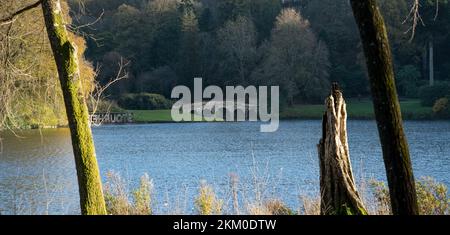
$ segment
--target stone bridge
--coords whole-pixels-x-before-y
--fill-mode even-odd
[[[246,120],[238,120],[243,121],[249,120],[251,111],[255,113],[257,119],[258,106],[256,105],[241,102],[227,101],[210,101],[208,102],[192,103],[192,107],[191,110],[192,114],[202,115],[205,117],[217,117],[227,121],[236,121],[238,117],[242,117]],[[200,106],[202,108],[196,108]]]

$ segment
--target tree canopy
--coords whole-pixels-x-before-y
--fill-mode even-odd
[[[340,84],[347,97],[370,97],[368,78],[355,22],[348,0],[297,1],[293,4],[284,4],[279,0],[104,0],[69,0],[65,6],[70,12],[72,37],[78,44],[86,90],[91,89],[94,76],[97,81],[104,85],[122,69],[121,62],[126,61],[129,78],[113,84],[107,91],[108,100],[115,101],[130,94],[153,93],[168,97],[173,87],[177,85],[192,86],[193,77],[202,77],[205,85],[280,85],[283,105],[293,105],[301,103],[322,103],[325,97],[328,84],[335,81]],[[0,25],[1,36],[0,41],[3,61],[2,76],[10,79],[3,79],[3,91],[1,117],[3,123],[14,123],[19,126],[24,123],[56,125],[64,122],[61,94],[54,88],[59,85],[51,77],[56,74],[54,65],[50,60],[50,50],[46,41],[42,23],[33,19],[40,16],[41,12],[33,10],[21,15],[12,24]],[[422,1],[419,11],[421,19],[416,25],[413,39],[411,37],[414,18],[411,12],[412,0],[378,0],[383,15],[386,20],[394,61],[394,65],[399,95],[407,98],[420,96],[429,90],[430,58],[429,43],[433,42],[434,52],[434,78],[439,87],[446,87],[450,80],[450,51],[449,43],[450,1]],[[0,16],[4,16],[27,3],[2,2]],[[20,110],[13,107],[25,103]],[[38,89],[30,84],[41,84]]]

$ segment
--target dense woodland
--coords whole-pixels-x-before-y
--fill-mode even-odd
[[[303,0],[297,1],[257,0],[69,0],[70,14],[66,16],[72,23],[69,28],[77,42],[82,63],[86,94],[92,92],[97,82],[103,86],[118,76],[128,77],[109,87],[105,94],[108,100],[118,104],[125,109],[142,109],[142,93],[160,94],[169,99],[172,87],[179,85],[192,86],[193,77],[202,77],[205,85],[279,85],[283,106],[308,103],[322,103],[333,81],[339,82],[347,98],[370,98],[370,93],[362,48],[350,4],[347,0]],[[27,12],[16,19],[14,23],[0,26],[1,65],[0,70],[2,95],[0,115],[2,123],[18,126],[28,123],[39,125],[57,125],[64,122],[62,101],[57,82],[54,78],[56,74],[42,21],[42,14],[38,9]],[[400,97],[422,98],[426,105],[432,106],[436,100],[449,95],[450,85],[450,24],[450,4],[447,0],[438,2],[427,0],[421,1],[420,13],[421,18],[413,31],[412,0],[378,0],[386,20],[394,57],[397,87]],[[0,18],[28,2],[2,1],[0,5]],[[430,46],[433,46],[433,62],[434,82],[430,82]],[[153,99],[161,96],[149,96]]]
[[[193,77],[202,77],[210,84],[223,85],[272,84],[280,85],[287,103],[322,102],[330,81],[338,81],[344,88],[346,96],[368,96],[369,92],[360,42],[348,0],[302,1],[292,5],[297,10],[284,9],[280,0],[228,0],[224,1],[204,0],[118,0],[112,1],[92,0],[84,2],[83,8],[77,7],[74,0],[72,4],[73,17],[79,25],[87,24],[102,15],[101,19],[95,24],[82,30],[85,34],[93,36],[88,40],[87,59],[103,66],[98,78],[105,81],[117,71],[109,65],[117,64],[118,58],[122,57],[130,60],[130,79],[121,83],[111,93],[117,96],[129,92],[150,92],[170,96],[171,87],[175,84],[191,85]],[[409,42],[412,35],[408,31],[412,24],[407,19],[412,1],[398,0],[379,0],[386,19],[395,58],[395,63],[400,96],[415,97],[420,87],[428,84],[428,45],[432,40],[435,50],[435,80],[440,81],[450,81],[450,58],[449,36],[450,8],[446,1],[440,1],[439,12],[435,20],[436,8],[435,2],[422,3],[421,14],[425,26],[419,24],[413,40]]]
[[[236,85],[280,85],[283,107],[322,102],[331,83],[331,93],[326,100],[326,111],[323,117],[322,138],[319,144],[321,202],[321,214],[367,215],[367,211],[356,190],[348,157],[346,125],[347,113],[342,91],[349,97],[366,98],[371,96],[386,170],[392,213],[396,215],[419,215],[419,205],[407,140],[403,129],[400,103],[398,97],[420,98],[423,105],[433,106],[433,113],[439,108],[449,112],[450,89],[448,57],[448,21],[450,6],[448,1],[383,1],[379,0],[321,1],[230,0],[226,1],[163,0],[141,1],[78,1],[40,0],[27,5],[11,2],[0,4],[1,14],[0,127],[21,127],[25,125],[57,125],[65,121],[61,114],[64,109],[70,131],[79,189],[81,215],[107,213],[89,120],[89,112],[95,112],[105,90],[115,81],[103,103],[116,103],[124,109],[152,108],[145,103],[171,103],[165,98],[176,84],[192,87],[194,77],[203,77],[207,83],[221,86]],[[40,5],[42,12],[35,11]]]

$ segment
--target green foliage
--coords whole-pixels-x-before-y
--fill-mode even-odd
[[[235,20],[239,17],[245,17],[253,20],[257,30],[259,33],[258,37],[259,41],[269,38],[274,25],[275,20],[280,11],[282,10],[281,1],[277,0],[260,0],[256,1],[250,0],[223,0],[217,5],[218,11],[218,16],[219,25],[224,25],[227,21],[231,21]]]
[[[450,96],[450,83],[444,82],[439,82],[441,83],[437,83],[433,86],[424,86],[419,89],[419,97],[422,101],[422,105],[427,106],[433,106],[437,100],[443,97]]]
[[[338,64],[337,66],[332,66],[330,76],[331,74],[331,79],[337,79],[333,77],[338,77],[337,81],[338,81],[346,96],[347,97],[363,97],[367,94],[369,94],[368,78],[367,77],[365,71],[362,70],[360,65],[346,66],[342,64]]]
[[[124,95],[120,98],[118,102],[119,106],[123,107],[127,107],[128,109],[141,110],[152,110],[165,109],[169,109],[172,103],[163,96],[158,94],[146,93],[130,93]]]
[[[319,1],[305,1],[302,7],[302,13],[310,22],[312,27],[318,38],[326,43],[329,50],[329,61],[331,69],[330,76],[330,81],[337,81],[343,87],[347,97],[367,96],[369,94],[367,74],[365,73],[364,60],[361,53],[360,41],[359,36],[349,2],[345,0],[323,0]]]
[[[65,125],[65,113],[59,113],[55,107],[50,104],[46,104],[45,101],[39,100],[30,101],[34,104],[31,107],[29,103],[25,105],[21,106],[20,111],[21,109],[21,115],[17,118],[16,123],[20,123],[18,126],[22,128],[38,128],[53,127]]]
[[[421,76],[421,74],[417,67],[413,65],[405,65],[399,69],[396,79],[398,81],[396,82],[398,89],[398,91],[401,96],[412,97],[416,97],[418,92],[419,86],[418,82]]]
[[[270,37],[270,35],[277,17],[282,10],[281,1],[277,0],[260,0],[256,1],[250,1],[251,7],[250,5],[251,18],[253,18],[258,34],[258,38],[260,42]]]
[[[339,209],[339,210],[334,213],[331,214],[334,215],[347,216],[356,215],[367,215],[367,212],[363,209],[359,208],[357,209],[353,209],[346,204],[343,204]]]
[[[421,177],[416,183],[416,189],[419,208],[419,213],[422,215],[448,215],[450,212],[450,199],[448,195],[447,187],[443,184],[438,182],[430,177]],[[372,190],[373,195],[378,209],[377,214],[390,214],[390,202],[389,191],[383,182],[373,180],[370,185]]]
[[[418,198],[419,209],[422,215],[448,215],[450,212],[450,199],[448,195],[447,187],[443,184],[438,182],[430,177],[423,177],[416,185],[416,187]]]
[[[102,20],[95,25],[100,30],[93,30],[88,27],[82,29],[85,33],[96,36],[97,41],[89,41],[89,50],[87,55],[102,66],[99,75],[100,83],[106,83],[117,71],[116,64],[121,56],[130,61],[130,79],[125,82],[120,82],[111,88],[112,98],[119,98],[122,94],[145,92],[162,94],[168,96],[172,87],[179,84],[191,86],[194,77],[203,77],[207,83],[221,86],[230,85],[245,85],[251,83],[254,71],[263,66],[261,61],[262,55],[266,53],[267,43],[275,23],[276,18],[282,10],[280,0],[264,0],[260,1],[242,0],[211,1],[195,0],[184,1],[168,0],[140,1],[127,0],[115,1],[109,6],[105,6],[105,0],[84,2],[85,9],[77,9],[76,0],[70,1],[77,10],[77,19],[81,19],[79,23],[88,23],[103,6],[106,11]],[[305,86],[305,90],[312,90],[308,94],[295,98],[302,101],[306,99],[317,99],[323,95],[315,95],[313,91],[317,84],[328,83],[313,78]],[[325,43],[321,42],[321,56],[327,56]],[[329,74],[328,67],[320,73]],[[319,78],[327,80],[327,76]],[[165,75],[169,75],[167,80]]]
[[[310,105],[302,104],[300,105],[296,105],[289,107],[285,107],[280,113],[280,119],[322,119],[324,111],[324,104]],[[405,119],[412,120],[420,120],[433,118],[432,108],[422,106],[420,100],[405,100],[400,102],[401,104],[402,114]],[[348,100],[347,107],[347,112],[350,119],[374,119],[373,103],[369,100],[363,100],[359,101],[355,99],[353,100]],[[171,114],[171,110],[134,110],[132,111],[135,122],[140,122],[144,123],[151,122],[172,122]]]
[[[137,84],[139,88],[139,92],[153,93],[160,94],[164,95],[166,97],[170,97],[172,88],[176,83],[177,85],[178,77],[174,70],[168,66],[165,66],[156,68],[150,72],[141,73],[137,78]]]
[[[178,72],[180,75],[181,80],[179,83],[189,87],[193,88],[193,81],[195,77],[201,77],[199,72],[200,68],[199,47],[199,34],[198,21],[197,17],[195,13],[192,9],[188,8],[182,13],[181,20],[181,26],[180,51],[178,65]]]
[[[323,101],[323,96],[327,93],[329,81],[338,81],[348,97],[369,97],[368,81],[360,41],[349,2],[344,0],[298,1],[294,9],[300,12],[303,20],[308,19],[309,24],[304,34],[277,31],[277,17],[284,10],[280,0],[223,0],[219,1],[203,0],[83,0],[85,8],[79,8],[78,0],[70,0],[80,25],[94,21],[104,9],[105,13],[100,21],[93,27],[84,27],[80,30],[97,39],[88,41],[87,57],[100,65],[99,79],[103,84],[117,72],[117,59],[111,60],[111,52],[118,58],[125,57],[129,62],[130,78],[113,86],[110,92],[114,100],[126,93],[148,92],[169,95],[172,87],[179,84],[190,86],[194,77],[202,77],[206,85],[265,85],[278,84],[282,90],[282,105],[297,103],[317,103]],[[449,1],[439,1],[439,13],[436,17],[436,2],[432,0],[423,1],[420,12],[426,26],[418,24],[414,40],[409,42],[411,34],[407,32],[412,22],[405,20],[410,10],[410,2],[406,0],[380,0],[379,4],[386,21],[397,72],[397,86],[402,97],[418,97],[418,87],[426,84],[428,75],[426,45],[432,40],[435,47],[435,76],[437,81],[449,81],[450,67],[447,63],[450,59],[449,34],[450,7]],[[307,49],[300,49],[297,58],[291,58],[296,66],[285,63],[290,55],[281,56],[283,48],[295,51],[303,45]],[[168,78],[161,76],[163,69]],[[272,55],[277,49],[279,55]]]

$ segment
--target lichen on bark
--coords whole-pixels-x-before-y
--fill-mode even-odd
[[[92,135],[88,120],[88,111],[81,85],[79,66],[77,59],[76,47],[70,41],[65,25],[63,14],[62,14],[59,0],[42,0],[42,7],[46,27],[51,46],[55,59],[64,100],[71,136],[79,187],[81,213],[85,215],[95,215],[106,214],[106,209],[102,189],[101,180],[98,167]]]

